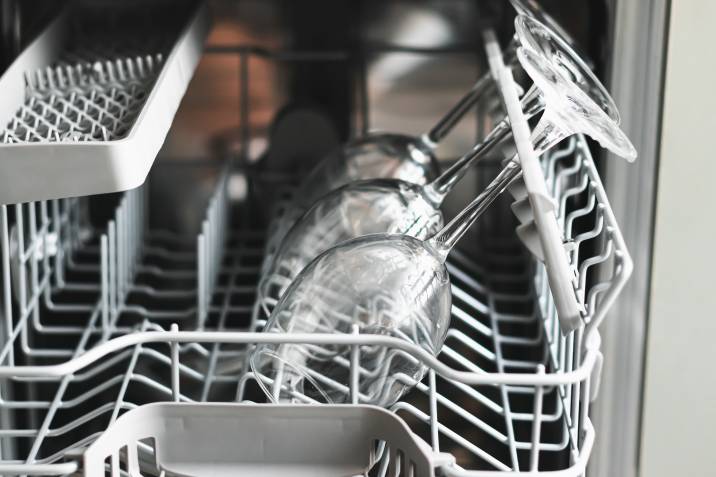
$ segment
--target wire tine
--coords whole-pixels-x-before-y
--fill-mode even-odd
[[[541,429],[542,407],[544,388],[541,386],[536,386],[534,400],[533,414],[532,435],[530,458],[530,470],[535,473],[538,470],[539,460]],[[545,375],[545,366],[540,364],[537,368],[537,375]]]

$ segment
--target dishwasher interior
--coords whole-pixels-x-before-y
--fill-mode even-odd
[[[487,69],[482,30],[494,27],[503,46],[511,37],[514,12],[507,2],[472,1],[428,2],[281,2],[216,0],[209,2],[214,22],[201,59],[145,185],[125,192],[1,205],[0,225],[2,255],[0,469],[4,475],[187,475],[157,465],[161,438],[139,440],[115,449],[98,474],[92,474],[80,459],[85,449],[116,426],[117,420],[147,404],[163,402],[198,403],[267,402],[246,363],[254,335],[266,322],[254,301],[267,230],[279,219],[297,184],[319,159],[348,139],[374,129],[418,134],[432,125]],[[583,475],[596,434],[588,418],[589,404],[597,395],[601,359],[597,325],[628,276],[631,263],[598,175],[598,148],[577,134],[540,159],[547,186],[557,205],[557,220],[571,246],[569,256],[586,324],[570,334],[562,335],[544,268],[517,238],[509,193],[504,195],[470,230],[447,262],[452,282],[452,322],[444,347],[415,388],[390,409],[406,424],[433,466],[427,474],[384,441],[354,451],[372,456],[370,469],[360,475],[486,475],[555,471]],[[608,15],[602,2],[543,1],[543,5],[580,41],[598,73],[604,68]],[[480,103],[436,150],[442,168],[470,149],[505,113],[498,96]],[[500,171],[501,159],[515,150],[507,143],[472,170],[444,205],[446,216],[452,217]],[[3,31],[5,61],[33,36],[53,2],[34,2],[35,12],[17,2],[1,2],[17,16]],[[230,441],[239,449],[253,436],[227,426],[200,437],[207,447]],[[288,457],[266,454],[264,464],[294,462]],[[328,448],[340,442],[317,433],[314,438]]]

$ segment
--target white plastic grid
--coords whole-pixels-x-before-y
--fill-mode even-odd
[[[43,69],[28,75],[25,101],[0,134],[2,143],[104,141],[112,141],[126,137],[149,95],[162,63],[162,54],[153,56],[119,59],[112,61],[97,61]]]
[[[150,5],[122,2],[71,2],[29,43],[0,77],[0,148],[3,152],[0,161],[0,202],[5,204],[131,190],[143,183],[170,127],[175,113],[201,56],[203,43],[209,28],[208,7],[200,0],[183,0]]]

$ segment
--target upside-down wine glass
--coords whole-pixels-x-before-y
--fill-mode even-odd
[[[443,218],[439,207],[443,199],[470,167],[510,133],[509,120],[503,119],[487,138],[430,184],[422,186],[395,179],[379,179],[355,182],[342,187],[322,197],[300,218],[288,233],[273,258],[264,267],[258,289],[257,299],[267,317],[291,282],[310,261],[325,250],[345,240],[373,233],[404,233],[419,238],[429,237],[443,225]],[[587,134],[602,142],[598,124],[592,124],[594,116],[585,121],[580,121],[580,113],[559,94],[554,95],[541,77],[547,74],[558,77],[567,72],[570,89],[582,92],[578,99],[583,110],[598,109],[616,128],[619,118],[618,111],[611,98],[602,85],[568,45],[543,25],[525,16],[516,22],[518,34],[527,49],[535,51],[545,71],[528,70],[528,74],[539,74],[534,79],[535,85],[523,99],[523,109],[528,117],[544,108],[539,96],[545,96],[546,110],[533,136],[533,145],[537,154],[546,152],[564,137],[579,132]],[[521,170],[516,160],[510,162],[497,178],[495,185],[514,178]],[[624,137],[620,144],[608,146],[629,158],[633,155],[633,148]],[[554,125],[558,128],[557,134],[550,131]]]
[[[370,133],[347,143],[330,154],[313,168],[294,195],[292,202],[269,233],[266,248],[266,263],[270,262],[276,250],[290,228],[316,200],[332,190],[354,181],[378,178],[392,178],[423,185],[435,178],[438,172],[433,151],[477,101],[494,88],[494,80],[488,71],[470,89],[429,131],[419,136],[391,133]],[[510,0],[513,7],[518,13],[535,18],[553,30],[575,51],[579,51],[573,38],[533,0]],[[516,32],[504,52],[506,65],[511,68],[519,65],[515,51],[521,45]]]
[[[447,255],[467,229],[519,174],[519,166],[514,158],[494,181],[462,212],[446,226],[426,240],[403,234],[372,234],[348,240],[320,254],[297,276],[275,308],[265,327],[265,332],[292,333],[352,333],[355,327],[362,333],[395,337],[420,347],[435,356],[443,345],[449,324],[451,303],[450,280],[445,264]],[[304,396],[320,402],[341,403],[349,401],[350,363],[351,346],[330,344],[329,338],[324,345],[290,344],[264,344],[255,349],[250,359],[252,369],[267,396],[274,401],[299,399]],[[526,48],[519,48],[518,55],[521,63],[543,92],[548,106],[533,133],[533,143],[541,149],[577,132],[587,133],[605,147],[626,158],[634,158],[636,154],[631,144],[615,122],[581,89],[564,75],[557,74],[545,58]],[[360,350],[359,401],[389,407],[424,376],[425,364],[408,353],[380,346],[362,346]],[[517,20],[520,27],[537,36],[543,47],[542,25],[521,17]],[[562,103],[561,109],[551,106]]]

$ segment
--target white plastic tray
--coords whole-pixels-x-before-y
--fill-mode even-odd
[[[431,449],[416,438],[404,422],[393,413],[372,406],[306,406],[296,405],[280,406],[230,403],[157,403],[139,407],[124,414],[88,448],[84,455],[84,477],[102,477],[107,475],[106,461],[110,464],[111,475],[121,475],[120,468],[127,469],[130,476],[138,476],[143,463],[148,475],[238,477],[242,476],[305,477],[365,476],[376,461],[376,453],[381,451],[391,456],[388,474],[421,477],[434,477]],[[143,461],[148,453],[154,454],[152,469]],[[144,443],[153,439],[153,448]],[[380,447],[374,442],[384,442]]]
[[[0,79],[0,190],[0,203],[14,203],[113,192],[135,188],[143,183],[164,140],[201,55],[204,41],[209,29],[208,9],[203,2],[183,2],[181,6],[187,6],[185,18],[179,18],[175,29],[163,22],[149,35],[145,32],[120,38],[101,38],[110,44],[103,45],[94,38],[82,38],[72,26],[72,22],[83,21],[83,7],[77,6],[66,11],[56,19],[23,51]],[[170,45],[150,54],[121,56],[129,50],[122,42],[138,42],[138,36],[145,45]]]

